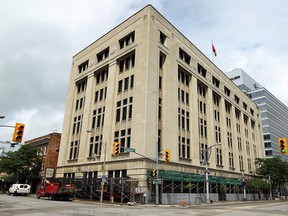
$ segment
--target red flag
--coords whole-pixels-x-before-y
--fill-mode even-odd
[[[212,50],[216,58],[217,55],[216,50],[212,42]]]

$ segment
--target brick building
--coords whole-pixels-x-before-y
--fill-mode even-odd
[[[46,177],[49,178],[55,177],[55,173],[57,165],[59,148],[60,145],[61,135],[62,134],[54,132],[49,134],[26,141],[25,144],[28,144],[41,148],[41,154],[43,155],[43,159],[41,171],[41,177],[44,178]]]

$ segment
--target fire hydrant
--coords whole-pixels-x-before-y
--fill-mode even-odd
[[[112,205],[114,202],[114,197],[112,195],[111,200]]]

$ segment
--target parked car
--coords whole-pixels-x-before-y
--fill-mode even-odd
[[[19,195],[28,195],[30,192],[30,187],[31,189],[30,185],[26,184],[13,184],[9,189],[8,193],[9,195],[13,194],[14,196]]]

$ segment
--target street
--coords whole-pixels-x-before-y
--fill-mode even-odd
[[[229,215],[238,216],[242,215],[249,216],[264,216],[262,215],[276,216],[287,215],[288,211],[288,201],[274,201],[236,202],[225,202],[210,204],[193,205],[184,207],[175,205],[171,206],[172,205],[137,205],[133,206],[113,204],[101,204],[97,202],[89,201],[53,201],[45,199],[37,199],[33,196],[12,196],[1,194],[0,197],[0,216],[7,216],[19,215],[26,216],[59,216],[57,215],[66,216],[84,216],[97,215],[101,216],[122,215],[128,216],[133,215],[142,216],[163,215],[167,216],[178,215],[204,216],[215,215],[225,216]]]

